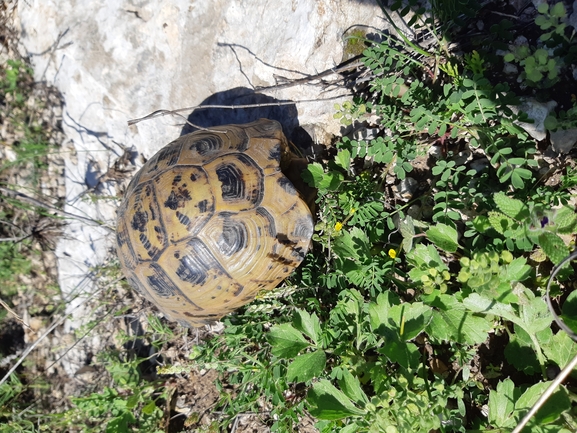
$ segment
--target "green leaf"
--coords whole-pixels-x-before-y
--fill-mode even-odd
[[[560,368],[564,368],[573,358],[575,355],[575,344],[571,338],[564,331],[560,331],[553,336],[548,344],[542,345],[544,353],[549,360],[556,363]]]
[[[548,231],[541,232],[538,237],[538,243],[545,253],[554,264],[559,264],[569,253],[569,249],[558,235]]]
[[[393,293],[389,291],[385,291],[387,292],[381,293],[377,296],[376,303],[369,303],[369,315],[371,327],[372,330],[380,335],[386,335],[386,329],[394,329],[395,327],[394,321],[389,316],[389,312],[392,306],[399,304],[399,298]]]
[[[303,349],[309,346],[309,344],[302,334],[302,333],[297,330],[290,324],[282,324],[273,326],[267,334],[267,341],[272,345],[272,354],[281,358],[293,358]]]
[[[453,253],[457,251],[458,247],[457,232],[454,228],[447,225],[441,223],[437,223],[437,225],[432,227],[426,231],[427,238],[437,246],[441,249],[447,252]]]
[[[420,302],[415,302],[410,304],[406,303],[399,305],[391,306],[389,313],[389,317],[394,321],[398,328],[400,337],[406,341],[413,339],[423,331],[430,321],[432,317],[432,308]]]
[[[564,2],[557,2],[551,9],[550,13],[552,17],[559,18],[565,18],[567,15],[565,7],[563,3]]]
[[[314,312],[311,316],[308,312],[297,308],[294,319],[294,323],[296,328],[301,331],[305,333],[315,344],[319,343],[321,332],[320,322],[318,317]]]
[[[528,375],[532,375],[540,371],[540,366],[531,337],[527,332],[517,325],[514,325],[515,333],[510,334],[509,342],[505,348],[504,355],[508,362],[519,371]]]
[[[516,426],[516,420],[512,417],[516,399],[514,382],[508,378],[498,384],[496,390],[491,390],[489,394],[489,416],[488,414],[489,423],[495,427],[502,428],[508,428]]]
[[[536,335],[537,333],[550,327],[552,320],[552,318],[548,310],[546,302],[541,297],[535,297],[520,305],[520,322],[517,324],[530,334]],[[534,294],[528,290],[524,294],[534,296]]]
[[[474,312],[497,315],[518,325],[524,329],[527,333],[534,335],[549,326],[552,320],[549,314],[544,300],[536,297],[531,291],[518,284],[521,289],[518,294],[521,303],[519,313],[511,304],[504,304],[480,295],[476,293],[470,295],[462,302],[468,309]]]
[[[157,408],[156,404],[154,400],[150,400],[142,409],[142,413],[146,415],[152,415],[156,409]]]
[[[403,238],[402,245],[405,252],[410,252],[413,246],[413,239],[415,235],[415,230],[413,221],[412,217],[408,216],[405,219],[400,221],[399,226],[400,231]]]
[[[318,187],[324,176],[324,170],[321,164],[316,162],[314,163],[308,164],[307,168],[303,171],[302,178],[309,186],[314,187]]]
[[[297,356],[288,366],[286,376],[288,382],[307,382],[315,377],[319,376],[323,373],[326,363],[326,356],[323,350],[319,350],[312,352]]]
[[[492,211],[488,212],[488,221],[494,229],[501,234],[505,234],[506,231],[517,228],[517,223],[511,218],[499,212]]]
[[[553,115],[549,115],[545,118],[544,123],[544,125],[546,129],[550,131],[554,131],[557,129],[558,123],[557,118]]]
[[[562,309],[562,313],[561,317],[567,326],[575,332],[577,332],[577,291],[572,291],[569,295],[563,304]]]
[[[522,281],[528,278],[531,270],[530,266],[526,264],[526,259],[523,257],[519,257],[507,265],[506,268],[505,278],[510,282],[518,281]]]
[[[566,389],[562,386],[550,396],[535,416],[534,420],[536,425],[550,423],[558,419],[563,412],[570,409],[571,405]],[[515,405],[515,414],[518,419],[524,416],[532,407],[550,385],[550,382],[542,382],[534,385],[527,389],[519,398]]]
[[[401,341],[398,336],[391,333],[385,345],[377,351],[383,354],[393,363],[397,363],[405,369],[416,368],[420,365],[420,352],[416,345],[410,342]]]
[[[339,151],[335,157],[335,163],[339,166],[341,167],[348,172],[350,167],[351,155],[350,151],[347,149],[343,149]]]
[[[570,234],[574,231],[577,220],[577,215],[574,210],[564,205],[563,207],[554,211],[551,216],[550,219],[554,222],[557,233]]]
[[[511,218],[519,220],[528,215],[528,211],[526,205],[520,200],[514,199],[507,196],[504,193],[500,192],[493,195],[493,198],[498,208],[502,213]]]
[[[358,377],[352,375],[349,370],[345,367],[341,368],[342,376],[338,381],[340,387],[346,396],[358,405],[363,407],[370,401],[362,389],[359,381]]]
[[[326,379],[322,379],[314,384],[307,397],[307,401],[311,407],[309,409],[310,414],[319,419],[332,420],[342,419],[351,416],[365,416],[368,411],[357,408],[347,396],[343,392],[339,390]]]
[[[539,5],[537,9],[540,14],[544,14],[548,13],[549,7],[548,3],[546,2],[539,4]]]
[[[410,261],[415,263],[416,265],[420,267],[424,265],[431,268],[437,268],[438,271],[441,271],[445,269],[448,269],[442,260],[436,248],[432,245],[419,244],[406,256]]]
[[[452,295],[438,295],[428,304],[439,309],[433,311],[433,317],[426,329],[427,333],[432,337],[441,341],[451,341],[473,345],[482,343],[487,337],[488,332],[491,328],[491,324],[482,317],[474,316],[470,311],[466,311],[465,306],[458,301]]]
[[[353,227],[350,231],[342,230],[339,237],[335,239],[334,243],[333,252],[339,257],[343,259],[349,258],[355,260],[359,260],[370,257],[370,249],[369,247],[370,243],[367,235],[358,227]]]

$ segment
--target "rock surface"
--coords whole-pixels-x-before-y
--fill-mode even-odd
[[[182,117],[160,117],[128,127],[127,121],[160,109],[175,109],[195,106],[203,102],[235,104],[254,101],[254,90],[325,71],[340,63],[343,56],[343,34],[353,26],[383,30],[384,21],[380,10],[373,1],[298,0],[271,2],[260,0],[211,1],[169,0],[158,1],[134,0],[77,2],[72,0],[44,0],[18,3],[22,51],[31,57],[37,79],[56,85],[65,98],[63,125],[70,157],[66,161],[66,211],[104,221],[113,229],[118,201],[115,197],[122,190],[109,174],[109,169],[130,149],[131,161],[138,167],[142,165],[141,155],[147,158],[180,134],[184,121]],[[65,296],[94,290],[90,269],[104,262],[114,251],[113,230],[72,221],[57,248],[60,284]],[[190,118],[201,124],[219,124],[251,120],[256,117],[281,117],[289,135],[298,138],[298,125],[317,141],[323,141],[340,130],[340,125],[332,119],[333,99],[258,110],[206,111]],[[326,93],[317,80],[311,83],[264,90],[264,102],[324,99],[348,93],[340,87]],[[80,298],[68,305],[77,317],[82,317],[81,309],[74,309]],[[190,110],[182,113],[185,118]]]

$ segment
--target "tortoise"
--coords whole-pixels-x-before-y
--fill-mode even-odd
[[[220,126],[184,135],[169,144],[148,160],[130,182],[118,211],[117,230],[117,251],[123,271],[131,286],[159,308],[168,318],[188,327],[195,327],[210,323],[252,301],[260,291],[273,289],[299,266],[309,248],[313,231],[313,220],[310,208],[281,169],[286,171],[294,160],[280,124],[274,120],[261,119],[248,124]]]

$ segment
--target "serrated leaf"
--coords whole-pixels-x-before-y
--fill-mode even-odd
[[[419,244],[406,256],[410,261],[415,263],[420,268],[422,264],[432,268],[436,268],[439,272],[445,269],[448,269],[442,260],[436,248],[432,245]]]
[[[340,231],[340,236],[336,238],[334,242],[333,251],[335,254],[343,259],[350,258],[354,260],[360,260],[370,256],[369,241],[368,237],[359,227],[353,227],[350,231],[344,230]]]
[[[552,318],[548,310],[546,302],[541,297],[536,297],[531,299],[526,303],[520,305],[520,322],[515,324],[521,326],[527,333],[535,335],[551,326]],[[524,293],[534,295],[529,290]]]
[[[402,339],[406,341],[410,340],[414,338],[423,331],[430,321],[432,317],[432,311],[431,307],[419,302],[408,304],[408,303],[392,306],[389,312],[389,316],[397,326],[399,330],[399,334]]]
[[[420,363],[420,353],[416,345],[410,342],[401,341],[398,337],[398,335],[392,334],[387,339],[386,344],[381,348],[378,351],[386,356],[392,363],[396,363],[406,369],[413,368],[417,368]]]
[[[341,368],[342,376],[338,382],[340,387],[346,396],[358,405],[362,407],[370,401],[362,389],[359,381],[358,377],[352,375],[349,370],[345,367]]]
[[[517,281],[522,281],[528,278],[531,270],[530,266],[526,264],[526,259],[522,257],[519,257],[507,265],[506,268],[505,278],[510,282]]]
[[[474,316],[471,312],[466,310],[465,306],[450,295],[440,295],[430,304],[434,307],[438,307],[433,312],[433,316],[426,329],[428,334],[432,337],[442,341],[452,341],[472,345],[482,343],[487,337],[491,324],[485,318]]]
[[[284,323],[286,324],[274,325],[266,335],[268,341],[272,347],[272,354],[281,358],[293,358],[303,349],[309,346],[309,344],[302,334],[302,333],[297,330],[290,324]]]
[[[339,390],[326,379],[321,379],[319,382],[315,383],[308,393],[307,400],[310,406],[309,411],[314,417],[327,420],[337,420],[356,415],[361,416],[368,413],[364,410],[357,408],[347,396],[343,392]]]
[[[369,314],[371,329],[381,335],[386,335],[386,328],[394,329],[395,325],[393,320],[389,318],[389,312],[392,306],[400,304],[398,296],[389,291],[377,295],[376,303],[374,302],[369,304]]]
[[[575,355],[576,349],[575,344],[571,338],[564,331],[558,331],[552,338],[549,344],[542,345],[543,350],[547,358],[551,361],[556,363],[560,368],[564,368],[572,360]]]
[[[545,231],[538,235],[538,243],[545,253],[554,264],[558,264],[569,254],[569,250],[561,238],[557,235],[549,231]]]
[[[539,410],[535,416],[536,425],[549,423],[555,421],[565,411],[571,408],[571,404],[566,389],[560,386],[557,391],[553,393]],[[542,382],[534,385],[527,389],[519,398],[515,404],[515,411],[514,416],[519,418],[525,415],[532,407],[550,385],[550,382]]]
[[[534,335],[551,325],[552,318],[548,313],[547,307],[544,300],[540,298],[536,298],[531,291],[518,284],[522,291],[518,291],[517,296],[519,296],[521,305],[519,305],[518,310],[511,305],[502,303],[495,300],[487,298],[476,293],[472,294],[462,301],[465,307],[474,312],[497,315],[521,327],[528,333]]]
[[[498,384],[496,390],[491,390],[489,394],[489,421],[493,426],[501,428],[515,427],[516,421],[512,416],[515,406],[515,387],[513,381],[508,378]]]
[[[457,232],[454,228],[442,223],[438,223],[426,231],[427,238],[432,242],[438,247],[443,250],[447,252],[453,253],[457,251],[458,247],[457,236],[458,238]]]
[[[528,375],[531,375],[540,371],[540,366],[531,336],[518,325],[514,325],[515,332],[510,335],[509,342],[505,348],[504,354],[507,361],[519,371],[523,372]],[[552,334],[550,329],[545,329],[550,332],[549,339]]]
[[[551,216],[551,220],[555,223],[557,233],[564,233],[568,234],[572,233],[575,228],[577,221],[577,215],[574,210],[564,205],[563,207],[554,211]]]
[[[408,216],[403,220],[399,222],[399,227],[400,231],[403,238],[402,245],[405,252],[410,252],[413,246],[413,239],[415,235],[415,230],[413,221],[412,217]]]
[[[519,220],[528,214],[526,206],[521,200],[511,198],[507,196],[504,193],[500,192],[493,195],[493,198],[498,208],[502,213],[511,218]]]
[[[351,155],[350,151],[347,149],[343,149],[339,151],[335,157],[335,163],[348,172],[350,167]]]
[[[303,332],[316,344],[320,341],[321,331],[320,322],[318,316],[314,313],[311,315],[307,312],[303,310],[297,309],[294,320],[296,328]]]
[[[320,163],[310,163],[307,167],[303,172],[302,176],[304,181],[311,187],[318,187],[324,176],[324,169]]]
[[[517,224],[516,221],[502,213],[493,211],[489,211],[488,214],[488,220],[491,225],[495,230],[501,234],[505,234],[506,231],[516,228]]]
[[[312,352],[297,356],[295,358],[288,366],[286,376],[288,382],[306,382],[314,378],[319,376],[323,373],[326,363],[326,356],[323,350],[319,350]]]

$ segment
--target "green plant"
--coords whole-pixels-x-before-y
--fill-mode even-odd
[[[65,414],[65,424],[77,426],[81,422],[86,432],[111,432],[127,433],[132,431],[156,433],[162,431],[163,410],[158,405],[167,398],[166,390],[157,387],[150,383],[143,382],[139,370],[139,365],[146,360],[141,359],[127,360],[119,359],[117,354],[110,352],[102,354],[101,358],[114,382],[114,387],[106,387],[100,392],[83,397],[75,397],[71,399],[75,407]]]
[[[560,66],[561,61],[559,57],[551,57],[547,49],[541,48],[533,50],[527,45],[521,45],[513,48],[512,52],[506,54],[503,59],[507,62],[515,62],[524,68],[519,78],[526,81],[528,85],[535,87],[541,87],[546,88],[551,87],[558,82],[559,78]]]
[[[3,282],[2,288],[0,291],[3,297],[9,298],[15,294],[18,287],[18,276],[29,274],[31,267],[31,260],[22,254],[22,245],[11,242],[0,242],[0,277]]]
[[[567,27],[567,12],[563,2],[559,2],[551,6],[547,3],[540,4],[537,9],[539,14],[535,19],[535,24],[538,25],[541,30],[551,30],[540,35],[539,39],[544,42],[549,40],[554,34],[563,37],[567,42],[571,42],[571,39],[565,36],[565,31]]]
[[[482,220],[486,219],[492,228],[505,237],[505,244],[509,250],[520,249],[528,252],[535,244],[539,246],[547,256],[556,264],[569,254],[569,247],[559,235],[570,235],[576,231],[577,217],[573,209],[565,206],[555,209],[548,209],[543,204],[530,202],[525,203],[520,200],[509,197],[502,193],[495,193],[493,199],[499,211],[490,211],[487,216],[478,217],[478,224],[483,226]]]
[[[567,21],[567,12],[562,1],[551,6],[547,3],[543,3],[538,6],[538,14],[535,19],[535,24],[544,32],[538,37],[543,46],[533,47],[526,43],[511,46],[509,52],[504,55],[504,62],[515,62],[524,68],[519,78],[531,87],[548,88],[556,84],[559,80],[559,75],[564,65],[562,54],[568,54],[573,37],[566,37]]]

